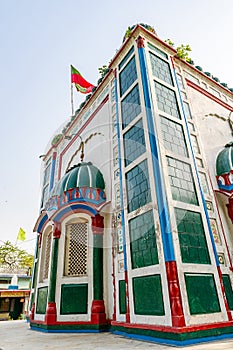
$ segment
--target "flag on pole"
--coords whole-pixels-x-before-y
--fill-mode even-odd
[[[17,241],[20,240],[21,241],[25,241],[26,239],[26,232],[20,227],[17,237]]]
[[[77,90],[78,91],[85,94],[92,92],[92,90],[95,86],[85,80],[82,76],[80,72],[71,65],[71,83],[74,83]]]

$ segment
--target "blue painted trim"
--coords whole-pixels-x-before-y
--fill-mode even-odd
[[[53,158],[51,164],[52,162],[51,166],[51,170],[50,181],[49,191],[51,191],[52,190],[54,185],[55,171],[56,162],[56,158]]]
[[[159,154],[158,139],[154,123],[152,111],[151,94],[149,87],[149,82],[146,64],[145,52],[145,48],[138,48],[139,57],[141,72],[145,103],[147,120],[150,143],[152,155],[152,159],[154,174],[154,179],[155,183],[159,214],[164,251],[165,262],[175,261],[175,256],[173,243],[172,236],[172,232],[170,222],[167,199],[163,179],[161,162]]]
[[[75,330],[56,329],[58,330],[50,329],[45,329],[38,327],[34,326],[30,326],[31,330],[36,331],[47,333],[98,333],[105,332],[105,330],[94,330],[96,329],[77,330],[73,329]]]
[[[118,159],[119,169],[120,175],[119,173],[120,184],[120,188],[121,208],[121,214],[122,228],[123,244],[124,264],[124,271],[128,271],[127,264],[127,257],[126,246],[125,227],[125,215],[124,210],[123,191],[123,187],[122,178],[123,174],[122,173],[121,154],[120,141],[121,137],[120,130],[119,117],[118,102],[119,104],[118,97],[117,80],[115,77],[114,84],[115,89],[116,107],[116,120],[117,126],[116,124],[117,129],[118,147]]]
[[[53,219],[54,221],[59,222],[60,222],[61,218],[66,214],[76,210],[78,209],[85,210],[89,211],[91,215],[92,214],[94,217],[97,213],[97,211],[93,208],[87,205],[77,204],[73,205],[71,205],[63,209],[57,213]]]
[[[38,225],[37,232],[42,232],[42,230],[43,226],[48,219],[47,213],[41,220],[39,224]]]
[[[113,334],[120,335],[124,336],[128,338],[156,343],[164,344],[168,345],[177,346],[183,347],[184,346],[206,342],[222,340],[220,339],[226,339],[233,338],[233,334],[229,333],[229,334],[215,336],[205,337],[195,339],[191,339],[180,341],[173,340],[148,336],[146,336],[135,334],[130,334],[126,332],[118,331],[111,331]],[[210,343],[210,347],[211,349],[211,345]]]
[[[227,187],[227,185],[223,185],[219,179],[218,181],[218,185],[219,189],[221,189],[229,192],[233,190],[233,183],[232,185],[228,185]]]
[[[34,259],[32,272],[31,283],[31,290],[32,288],[34,289],[34,293],[35,293],[35,289],[36,281],[34,281],[35,275],[35,271],[36,265],[38,262],[39,261],[35,259],[38,259],[37,253],[38,255],[38,249],[39,235],[37,235],[36,243],[34,253]],[[31,291],[30,296],[29,305],[31,305],[31,301],[32,293]]]
[[[189,143],[191,148],[191,151],[195,169],[196,175],[197,175],[198,183],[201,195],[202,201],[203,206],[207,222],[209,233],[210,236],[213,249],[216,263],[217,267],[221,266],[220,265],[218,258],[217,250],[215,245],[214,238],[211,227],[210,222],[208,211],[206,204],[206,203],[200,180],[194,152],[192,145],[191,136],[189,131],[188,122],[186,115],[179,85],[177,77],[175,67],[174,70],[174,74],[178,91],[181,104],[187,131]]]

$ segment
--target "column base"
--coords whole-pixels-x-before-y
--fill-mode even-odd
[[[45,320],[45,324],[49,325],[52,324],[56,323],[57,317],[56,307],[56,303],[54,302],[49,302],[46,310]]]
[[[35,303],[33,303],[32,306],[30,316],[30,321],[33,321],[34,320],[35,310]]]
[[[104,301],[102,300],[93,300],[92,304],[91,313],[91,323],[94,324],[102,325],[107,323],[105,310]]]

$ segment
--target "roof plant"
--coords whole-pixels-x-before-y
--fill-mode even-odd
[[[129,37],[136,26],[136,24],[130,27],[131,26],[129,26],[126,31],[123,38],[123,42]],[[142,23],[139,23],[139,25],[143,27],[149,31],[156,35],[156,32],[154,28],[150,25]]]
[[[52,140],[51,144],[54,146],[59,142],[62,137],[62,134],[57,134],[57,136],[56,134]]]
[[[188,45],[184,45],[182,44],[176,48],[177,52],[177,57],[186,61],[187,62],[191,61],[190,60],[189,53],[191,51],[191,47]]]
[[[192,64],[194,64],[193,60],[189,57],[189,52],[191,52],[192,51],[190,46],[188,44],[186,45],[182,44],[176,48],[177,53],[176,54],[177,57],[184,60],[189,63]],[[170,39],[166,39],[165,42],[169,45],[174,48],[174,42]]]

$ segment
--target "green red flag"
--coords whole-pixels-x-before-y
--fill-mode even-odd
[[[71,83],[74,83],[77,90],[78,91],[85,94],[92,92],[92,90],[95,86],[85,80],[82,76],[80,72],[71,65]]]

